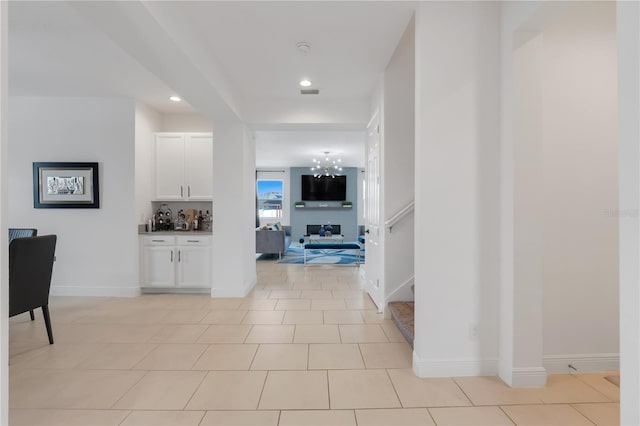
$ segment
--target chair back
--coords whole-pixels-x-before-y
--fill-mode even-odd
[[[9,228],[8,233],[9,231],[9,244],[13,239],[17,238],[20,238],[37,236],[37,229],[25,228]]]
[[[44,306],[48,304],[50,287],[57,235],[40,236],[14,239],[9,245],[9,317]]]

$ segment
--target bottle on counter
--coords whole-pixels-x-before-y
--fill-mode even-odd
[[[207,223],[207,230],[212,230],[212,217],[208,210],[206,210],[205,219]]]

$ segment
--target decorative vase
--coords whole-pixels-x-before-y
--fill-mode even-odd
[[[328,224],[324,226],[325,232],[325,236],[327,236],[327,237],[332,235],[332,231],[333,229],[329,222]]]

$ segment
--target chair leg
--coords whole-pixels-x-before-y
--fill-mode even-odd
[[[52,330],[50,318],[49,314],[48,305],[43,305],[42,308],[45,323],[49,341],[50,345],[54,343]]]
[[[35,319],[34,312],[35,311],[31,310],[28,312],[30,313],[30,317],[31,321],[34,321]]]

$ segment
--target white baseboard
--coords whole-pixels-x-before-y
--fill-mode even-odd
[[[620,357],[619,353],[598,353],[594,354],[579,354],[557,355],[547,355],[543,356],[543,365],[549,373],[586,373],[591,372],[614,371],[619,370],[620,366]],[[569,364],[576,368],[577,371],[568,367]]]
[[[244,297],[251,292],[256,285],[257,283],[257,275],[253,275],[245,284],[244,291]]]
[[[210,289],[206,288],[199,287],[195,288],[184,288],[180,287],[170,288],[155,287],[157,288],[150,287],[142,288],[142,293],[149,294],[206,294],[210,294]]]
[[[385,298],[385,308],[389,302],[398,301],[414,301],[414,294],[411,287],[415,282],[415,277],[413,276],[401,284]]]
[[[380,293],[379,289],[373,289],[367,286],[366,285],[364,290],[365,290],[369,296],[370,298],[376,306],[378,314],[379,313],[384,313],[385,309],[384,305],[383,300],[379,300]]]
[[[94,287],[72,286],[52,286],[50,290],[50,296],[81,296],[104,297],[136,297],[140,295],[141,291],[140,287]]]
[[[414,372],[417,376],[422,378],[431,377],[449,377],[472,376],[496,375],[498,370],[498,359],[420,359],[414,351],[413,356],[413,368]]]
[[[253,289],[257,283],[257,275],[248,278],[248,280],[240,287],[212,287],[211,292],[211,298],[243,298],[247,296]]]
[[[513,368],[512,373],[511,382],[510,384],[508,378],[500,377],[513,388],[540,388],[545,386],[547,378],[547,372],[545,368],[541,367],[526,367],[524,368]]]

